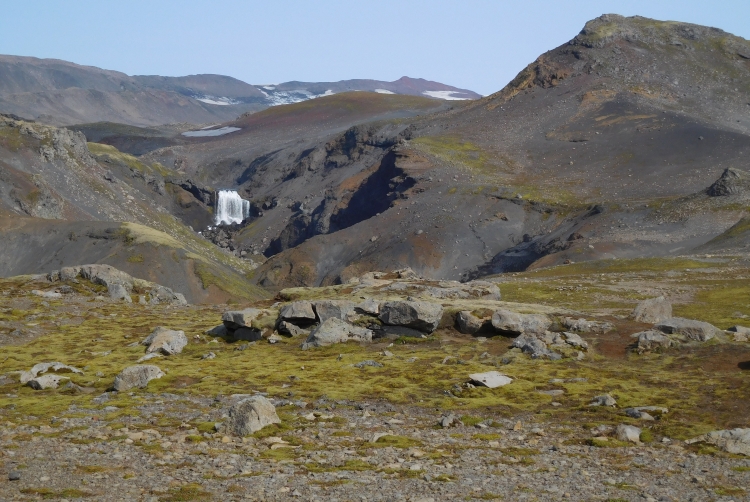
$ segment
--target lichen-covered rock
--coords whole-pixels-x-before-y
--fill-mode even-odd
[[[456,323],[458,331],[465,334],[473,334],[479,331],[483,327],[484,321],[481,319],[475,316],[469,311],[460,311],[456,316]]]
[[[343,320],[347,320],[355,313],[355,303],[347,300],[320,300],[312,303],[314,310],[317,315],[318,321],[322,323],[329,318],[334,317]]]
[[[576,333],[564,332],[563,336],[565,339],[565,343],[579,349],[588,350],[588,343],[584,340]]]
[[[184,331],[178,331],[159,326],[155,328],[151,334],[141,343],[148,346],[146,352],[149,353],[159,352],[165,355],[172,355],[181,353],[183,349],[188,343],[188,341]]]
[[[738,429],[713,431],[707,434],[685,441],[689,444],[700,442],[712,444],[729,453],[750,456],[750,428],[736,428]]]
[[[675,334],[690,340],[703,342],[714,338],[718,330],[716,327],[706,322],[677,317],[673,317],[657,323],[654,328],[666,334]]]
[[[65,380],[69,380],[69,377],[61,375],[53,374],[46,374],[31,379],[25,384],[35,390],[54,389],[58,388],[61,381]]]
[[[615,429],[615,434],[618,440],[628,442],[636,443],[636,444],[640,443],[640,439],[641,429],[637,427],[629,425],[621,424]]]
[[[617,403],[615,399],[609,394],[602,394],[604,395],[595,396],[589,406],[601,406],[614,407]]]
[[[305,342],[302,346],[303,349],[332,345],[338,343],[344,343],[349,341],[368,342],[372,341],[373,332],[368,329],[355,326],[335,317],[331,317],[314,329],[310,334]]]
[[[258,395],[243,399],[232,406],[228,411],[228,417],[223,425],[223,429],[226,433],[239,437],[246,436],[260,430],[268,425],[281,423],[274,406],[269,400],[262,396]]]
[[[296,301],[283,307],[279,314],[279,319],[298,323],[299,322],[313,323],[317,319],[311,302],[307,301]]]
[[[551,326],[552,322],[546,315],[538,314],[522,314],[503,309],[500,309],[493,314],[492,319],[492,326],[499,332],[516,336],[523,334],[532,334],[543,335],[547,329]]]
[[[634,320],[638,322],[649,323],[657,323],[663,321],[672,317],[672,305],[664,296],[644,300],[638,303],[632,313]]]
[[[430,333],[436,329],[440,322],[443,312],[442,304],[419,301],[391,301],[381,304],[379,318],[382,322],[389,325],[402,326],[419,330],[426,333]]]
[[[121,392],[134,388],[145,388],[150,380],[161,378],[165,373],[155,365],[134,365],[124,369],[115,378],[113,386],[114,390]]]

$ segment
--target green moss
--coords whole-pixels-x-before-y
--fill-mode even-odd
[[[209,500],[213,497],[210,492],[204,490],[200,484],[194,483],[189,484],[173,489],[171,489],[166,497],[161,498],[162,501],[167,502],[183,502],[197,500]]]
[[[387,436],[380,437],[375,443],[371,444],[380,447],[408,448],[422,446],[422,442],[416,439],[404,436],[392,435],[385,435]]]

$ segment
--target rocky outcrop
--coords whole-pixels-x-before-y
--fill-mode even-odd
[[[354,326],[342,320],[335,317],[330,317],[311,332],[307,339],[302,346],[303,349],[326,346],[338,343],[344,343],[349,341],[366,342],[371,342],[373,337],[373,332],[365,328]]]
[[[706,191],[707,195],[714,197],[721,196],[740,195],[750,193],[750,173],[733,168],[727,168],[722,174],[720,178],[709,187]]]
[[[530,355],[532,359],[538,359],[545,358],[553,360],[559,360],[562,356],[559,354],[550,350],[545,342],[532,335],[523,334],[517,337],[513,342],[512,346],[515,348],[520,348],[522,352]]]
[[[420,301],[389,301],[381,304],[378,318],[385,324],[412,328],[426,333],[430,333],[438,327],[443,313],[443,307],[439,304]]]
[[[258,431],[267,426],[281,423],[274,406],[268,399],[260,395],[256,395],[242,400],[235,404],[228,410],[227,419],[223,424],[221,428],[225,432],[234,436],[243,437]]]
[[[296,324],[303,323],[311,324],[315,322],[317,318],[311,302],[305,301],[296,301],[282,308],[279,314],[279,319],[292,322]]]
[[[119,373],[114,380],[113,389],[119,392],[125,391],[134,388],[145,388],[151,380],[160,378],[166,374],[159,368],[153,365],[135,365],[126,368]]]
[[[148,292],[150,304],[188,305],[184,295],[175,292],[170,288],[148,281],[132,277],[127,273],[105,264],[89,264],[80,266],[67,267],[47,273],[47,279],[52,282],[75,280],[79,276],[96,284],[107,287],[110,298],[117,300],[122,300],[128,303],[132,302],[131,296],[136,288]]]

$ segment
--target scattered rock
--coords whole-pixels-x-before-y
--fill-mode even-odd
[[[337,343],[344,343],[348,341],[371,342],[373,334],[371,330],[364,328],[354,326],[337,318],[331,317],[312,331],[301,348],[305,349],[330,345]]]
[[[179,305],[183,306],[189,304],[181,293],[177,293],[167,287],[155,284],[149,292],[150,298],[150,303],[155,305],[158,304],[164,304]]]
[[[615,431],[616,436],[618,440],[623,441],[639,444],[640,440],[641,429],[630,425],[619,424]]]
[[[614,325],[608,322],[589,321],[583,318],[577,319],[569,317],[565,317],[561,320],[561,324],[568,330],[586,333],[590,332],[605,333],[614,329]]]
[[[383,364],[373,360],[366,360],[353,365],[357,368],[363,368],[367,366],[376,367],[383,367]]]
[[[152,352],[154,353],[148,353],[143,356],[136,361],[136,363],[140,364],[140,363],[156,358],[161,358],[163,357],[162,353],[156,352]]]
[[[730,430],[725,430],[713,431],[709,433],[686,441],[687,444],[702,442],[714,445],[724,451],[734,454],[740,454],[750,456],[750,428],[737,428]]]
[[[568,332],[564,332],[563,335],[565,339],[565,343],[579,349],[588,350],[588,343],[581,338],[578,334]]]
[[[207,360],[214,359],[216,356],[216,354],[212,352],[209,352],[201,356],[201,360]]]
[[[657,323],[654,328],[667,334],[677,334],[689,340],[699,341],[703,342],[712,339],[717,333],[718,329],[709,323],[700,321],[676,317],[673,317]]]
[[[632,418],[645,420],[649,421],[653,421],[656,419],[652,415],[640,409],[632,408],[625,409],[625,414]]]
[[[603,406],[612,407],[616,406],[617,402],[612,396],[608,394],[603,395],[595,396],[589,406]]]
[[[442,317],[443,311],[442,305],[435,303],[419,301],[391,301],[381,304],[380,309],[379,319],[386,324],[406,327],[429,333],[435,330],[438,326]]]
[[[228,417],[222,428],[228,433],[239,437],[246,436],[255,432],[269,425],[281,423],[274,406],[270,401],[261,395],[258,395],[243,399],[232,406],[228,411]]]
[[[145,388],[149,381],[160,378],[165,375],[159,367],[152,365],[135,365],[125,368],[122,372],[116,376],[113,386],[114,390],[120,392],[134,388]]]
[[[19,378],[21,384],[26,384],[39,375],[49,371],[53,371],[57,373],[64,373],[69,372],[79,374],[84,374],[80,369],[57,362],[49,362],[47,363],[37,363],[28,371],[20,372]]]
[[[503,333],[515,336],[523,334],[535,334],[542,335],[551,326],[551,321],[546,315],[536,314],[522,314],[503,309],[500,309],[493,314],[492,319],[492,326],[497,330]]]
[[[649,323],[658,323],[672,317],[672,305],[665,297],[660,296],[658,297],[645,300],[638,303],[632,313],[634,320],[638,322]]]
[[[17,481],[21,479],[21,474],[20,472],[15,470],[10,470],[8,476],[9,481]]]
[[[533,359],[546,358],[553,360],[561,359],[561,355],[550,350],[544,342],[533,336],[527,335],[522,335],[514,339],[512,346],[520,349],[524,353],[530,354]]]
[[[551,390],[545,390],[537,391],[538,393],[550,396],[558,396],[563,395],[565,391],[561,389],[553,389]]]
[[[496,371],[489,371],[489,372],[470,374],[469,377],[472,382],[490,388],[494,388],[506,385],[511,383],[513,379]]]
[[[31,293],[38,296],[45,298],[53,299],[57,299],[62,298],[62,294],[52,291],[50,291],[32,290]]]
[[[673,342],[670,338],[659,331],[652,330],[636,333],[630,336],[637,338],[636,350],[640,353],[660,349],[666,349],[672,346]]]
[[[184,331],[177,331],[160,326],[155,328],[151,334],[141,343],[148,346],[147,353],[159,352],[167,356],[181,353],[183,349],[188,343],[187,337],[185,335]]]
[[[483,327],[484,321],[481,319],[475,316],[469,311],[460,311],[456,316],[456,322],[458,331],[465,334],[473,334],[479,331]]]

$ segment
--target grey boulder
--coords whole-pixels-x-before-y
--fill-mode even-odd
[[[187,305],[188,303],[185,298],[181,293],[177,293],[167,287],[156,284],[149,292],[150,297],[150,303],[156,305],[156,304]]]
[[[35,390],[54,389],[58,387],[61,381],[66,380],[70,378],[62,375],[52,374],[46,374],[34,378],[29,381],[25,384]]]
[[[67,373],[67,372],[79,374],[83,374],[83,371],[77,368],[58,362],[50,362],[46,363],[37,363],[28,371],[24,371],[20,372],[20,383],[25,384],[36,378],[39,375],[51,371],[58,373]]]
[[[400,326],[416,329],[426,333],[430,333],[435,330],[438,326],[442,317],[443,311],[442,305],[435,303],[419,301],[391,301],[381,304],[379,318],[384,324]]]
[[[657,323],[663,321],[672,317],[672,304],[662,296],[654,298],[644,300],[638,303],[632,313],[634,320],[638,322],[649,323]]]
[[[614,327],[611,323],[607,322],[589,321],[582,318],[577,319],[569,317],[566,317],[561,320],[561,324],[568,330],[586,333],[589,332],[594,332],[605,333],[614,329]]]
[[[636,444],[640,443],[640,439],[641,429],[637,427],[623,424],[619,424],[615,431],[615,434],[618,440],[628,442],[636,443]]]
[[[178,331],[159,326],[141,343],[148,346],[146,353],[153,353],[157,352],[166,355],[172,355],[181,353],[183,349],[188,343],[188,341],[184,331]]]
[[[544,342],[533,336],[523,335],[519,335],[513,342],[512,346],[516,348],[520,348],[522,352],[530,355],[532,359],[547,358],[553,360],[561,359],[561,355],[550,350]]]
[[[232,406],[228,411],[228,417],[223,426],[223,430],[231,435],[240,437],[249,435],[260,430],[268,425],[281,423],[274,406],[269,400],[262,396],[258,395],[243,399]]]
[[[490,388],[494,388],[510,384],[513,380],[513,379],[496,371],[489,371],[489,372],[470,374],[469,378],[473,383]]]
[[[161,378],[165,373],[161,369],[153,365],[134,365],[124,369],[115,378],[113,386],[114,390],[121,392],[134,388],[145,388],[150,380]]]
[[[529,334],[535,334],[542,335],[550,326],[552,322],[546,315],[536,314],[521,314],[504,309],[500,309],[493,314],[492,319],[492,325],[496,330],[506,334],[514,335]]]
[[[654,328],[666,334],[674,334],[679,335],[689,340],[698,341],[703,342],[714,338],[718,330],[716,327],[706,322],[677,317],[673,317],[657,323]]]
[[[278,326],[278,332],[287,336],[296,337],[302,335],[306,337],[310,335],[310,330],[301,328],[287,321],[281,321]]]
[[[589,406],[601,406],[614,407],[617,403],[615,399],[609,394],[605,394],[603,395],[595,396]]]
[[[331,345],[338,343],[344,343],[349,341],[368,342],[372,341],[373,332],[368,329],[355,326],[334,317],[328,319],[313,330],[310,334],[305,342],[302,346],[303,350],[313,347],[319,347]]]
[[[108,286],[108,293],[110,298],[116,300],[122,300],[128,303],[132,303],[132,299],[129,292],[123,285],[119,284],[112,284]]]

